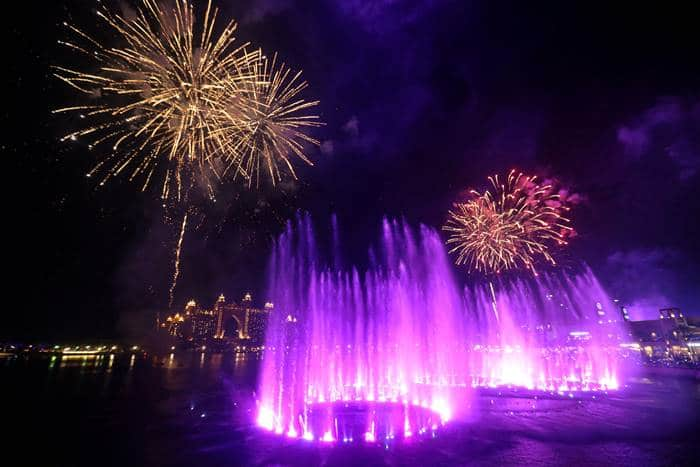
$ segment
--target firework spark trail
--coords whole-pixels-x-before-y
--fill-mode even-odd
[[[497,321],[500,321],[498,310],[497,300],[493,284],[490,280],[489,282],[489,286],[491,294],[492,302],[492,307]]]
[[[569,226],[570,220],[563,215],[571,208],[551,183],[539,184],[536,177],[511,171],[503,182],[497,175],[488,178],[493,188],[482,193],[472,189],[466,202],[455,203],[443,228],[450,235],[446,243],[452,246],[449,253],[456,253],[456,264],[466,265],[469,269],[489,274],[496,274],[523,266],[537,275],[535,264],[539,258],[551,264],[557,264],[549,250],[555,245],[564,245],[574,230]]]
[[[188,217],[188,213],[184,213],[183,219],[177,244],[175,251],[174,269],[173,276],[171,284],[169,291],[169,303],[168,307],[172,308],[173,303],[174,299],[174,294],[177,283],[180,273],[180,258],[184,237],[186,230]]]

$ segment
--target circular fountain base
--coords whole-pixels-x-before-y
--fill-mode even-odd
[[[324,443],[354,443],[387,444],[437,436],[438,429],[446,423],[441,414],[427,407],[398,402],[358,401],[336,401],[334,402],[318,402],[307,405],[304,416],[300,415],[298,421],[289,421],[289,429],[278,428],[272,431],[279,435]]]

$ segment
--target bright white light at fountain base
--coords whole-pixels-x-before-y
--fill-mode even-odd
[[[522,390],[544,392],[571,397],[577,394],[613,391],[620,388],[616,377],[609,375],[596,380],[582,380],[572,375],[560,381],[546,380],[542,374],[537,382],[521,372],[511,372],[506,379],[473,377],[471,384],[472,388]],[[295,422],[283,418],[268,407],[260,405],[256,421],[258,426],[279,435],[285,434],[288,438],[295,439],[299,437],[299,433],[295,427]],[[404,387],[400,403],[406,407],[418,407],[431,411],[439,416],[440,424],[444,425],[452,419],[453,411],[447,399],[436,398],[431,402],[414,397],[409,400]],[[329,403],[399,403],[399,397],[376,396],[370,393],[364,397],[350,397],[346,393],[341,397],[330,397],[328,401],[322,394],[314,400],[306,400],[306,406]],[[336,441],[352,442],[352,438],[335,439],[331,430],[327,430],[318,437],[306,430],[302,430],[301,438],[307,441],[318,440],[325,443]],[[407,417],[403,427],[404,438],[409,438],[415,433],[424,434],[428,428],[437,429],[437,424],[430,427],[412,427]],[[373,428],[365,433],[364,440],[368,442],[376,442],[376,436]],[[436,387],[467,387],[466,383],[456,384],[448,384],[438,383]]]
[[[431,410],[439,414],[443,424],[447,422],[451,419],[452,412],[447,402],[443,399],[436,399],[431,406]]]
[[[616,378],[612,376],[600,378],[599,380],[581,380],[575,377],[566,378],[561,381],[546,380],[542,379],[538,381],[526,378],[519,378],[511,376],[509,377],[498,378],[478,377],[473,379],[471,387],[475,389],[523,389],[529,391],[535,391],[561,394],[568,393],[572,398],[574,394],[593,392],[599,392],[614,391],[620,388],[619,384]]]
[[[272,431],[274,427],[274,420],[275,416],[272,410],[266,407],[260,407],[258,414],[257,421],[258,426],[267,430]]]
[[[406,399],[402,403],[405,408],[414,407],[419,407],[430,411],[438,416],[441,424],[433,423],[428,426],[411,426],[407,415],[404,419],[402,430],[404,439],[412,438],[414,434],[425,435],[429,430],[435,433],[439,426],[443,426],[452,419],[452,410],[445,399],[435,399],[431,405],[427,400],[419,403],[416,399],[410,404]],[[281,416],[276,415],[274,411],[268,407],[260,406],[256,422],[258,426],[277,435],[285,435],[291,439],[299,439],[299,434],[295,428],[293,421],[287,421],[289,427],[286,433],[284,428],[285,422]],[[345,443],[354,442],[352,437],[344,437],[340,439],[336,439],[331,429],[325,430],[321,437],[316,437],[313,432],[304,429],[301,438],[305,441],[313,441],[317,440],[323,443],[341,442]],[[375,423],[373,420],[363,436],[364,442],[373,443],[378,441],[376,433]],[[349,402],[359,402],[376,403],[374,396],[366,399],[356,399]],[[385,437],[384,441],[394,440],[396,436],[392,431]],[[380,396],[379,403],[386,402],[386,398]],[[339,403],[343,401],[337,400],[332,403]],[[320,400],[316,403],[325,403]],[[392,403],[396,403],[395,399]]]

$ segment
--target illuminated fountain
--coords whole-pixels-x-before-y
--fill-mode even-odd
[[[468,288],[460,294],[440,235],[430,227],[411,228],[402,222],[384,220],[380,242],[369,251],[367,267],[343,269],[335,223],[330,248],[320,247],[309,218],[302,215],[276,240],[269,264],[269,292],[276,305],[268,326],[258,397],[257,425],[280,435],[324,442],[382,442],[431,435],[445,422],[470,412],[477,391],[508,387],[555,394],[616,389],[617,383],[614,351],[609,350],[611,324],[601,310],[615,309],[588,268],[576,275],[542,275],[531,280],[501,281],[495,285],[496,304],[489,286]]]
[[[381,244],[370,252],[368,271],[341,270],[336,247],[329,263],[322,260],[309,218],[305,217],[288,227],[275,244],[270,266],[270,289],[277,315],[272,318],[268,329],[260,392],[259,424],[278,433],[327,441],[405,438],[431,432],[450,418],[455,407],[465,407],[469,393],[453,390],[464,378],[467,363],[460,353],[463,338],[461,297],[451,277],[449,262],[438,233],[423,226],[417,233],[403,223],[384,221]]]
[[[534,390],[562,393],[597,391],[618,388],[618,347],[621,334],[616,311],[618,306],[610,299],[588,267],[584,267],[576,274],[551,273],[525,279],[505,280],[497,282],[494,295],[489,286],[465,287],[465,305],[468,310],[471,348],[469,354],[469,367],[472,386],[491,387],[513,386]]]

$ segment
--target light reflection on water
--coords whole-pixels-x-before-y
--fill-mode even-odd
[[[697,442],[700,386],[693,378],[642,377],[624,392],[598,400],[533,400],[525,398],[487,395],[477,398],[471,419],[450,421],[436,438],[408,444],[399,443],[375,446],[328,446],[283,438],[261,432],[254,425],[256,380],[259,357],[252,354],[221,354],[178,351],[157,356],[108,355],[88,358],[39,357],[0,360],[1,399],[14,401],[26,408],[17,418],[7,411],[4,421],[19,433],[41,426],[61,426],[45,440],[45,449],[22,452],[30,464],[43,455],[52,455],[50,464],[89,465],[98,459],[109,465],[317,465],[352,464],[381,465],[414,464],[554,465],[609,464],[626,465],[691,464]]]

